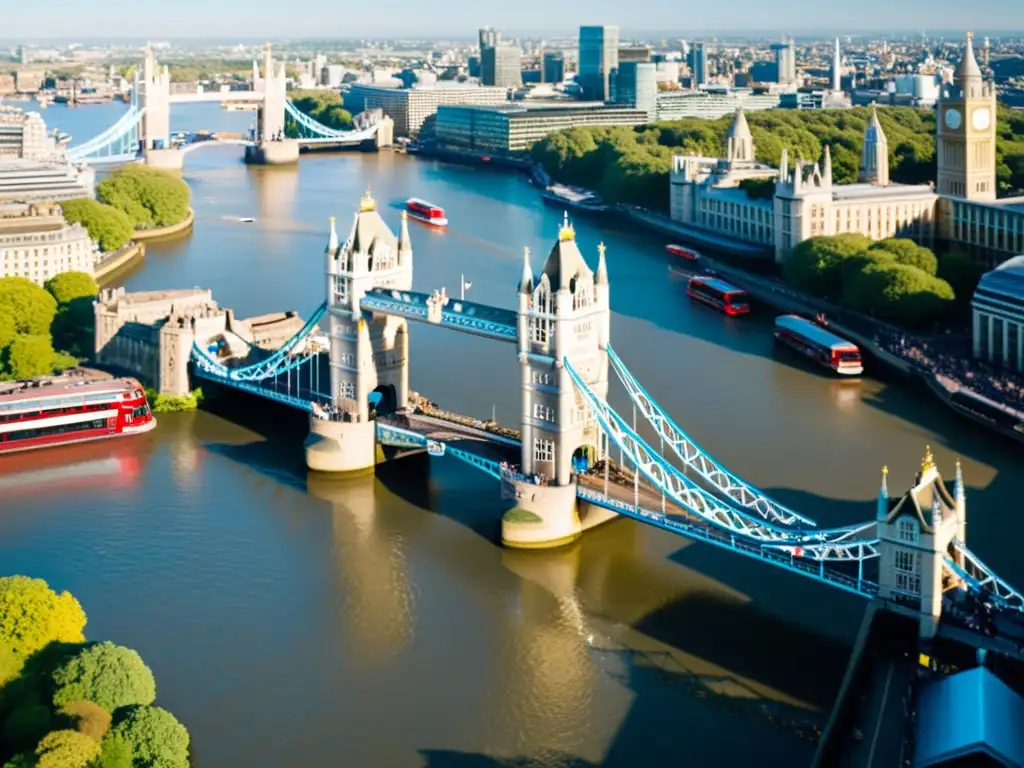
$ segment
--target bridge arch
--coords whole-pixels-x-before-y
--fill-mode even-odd
[[[393,414],[398,408],[398,394],[396,388],[393,384],[381,384],[374,389],[368,397],[368,402],[370,409],[374,410],[378,416],[385,416]]]
[[[597,463],[600,453],[596,445],[588,443],[583,443],[574,450],[571,460],[573,473],[582,474],[593,468]]]

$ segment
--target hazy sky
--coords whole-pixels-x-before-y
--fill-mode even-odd
[[[789,30],[852,33],[860,31],[967,30],[991,34],[1024,28],[1024,0],[765,0],[645,0],[632,4],[616,0],[517,0],[505,3],[471,0],[161,0],[0,0],[0,39],[12,40],[47,37],[143,37],[155,40],[178,37],[267,38],[299,37],[346,38],[365,36],[473,36],[478,26],[491,25],[511,32],[568,32],[581,24],[618,24],[625,33],[659,31],[672,38],[706,31],[737,32]]]

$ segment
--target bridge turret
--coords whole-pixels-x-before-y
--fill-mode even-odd
[[[606,350],[610,342],[610,288],[606,260],[606,247],[602,241],[598,246],[599,259],[594,288],[595,300],[595,306],[609,310],[602,313],[599,325],[599,337],[598,342],[602,350]]]
[[[876,502],[876,519],[879,521],[885,521],[889,513],[889,497],[887,483],[888,467],[883,465],[881,483]]]
[[[408,223],[408,214],[406,210],[401,211],[401,225],[398,248],[398,259],[400,264],[403,264],[407,258],[411,259],[412,253],[411,236],[410,238]]]

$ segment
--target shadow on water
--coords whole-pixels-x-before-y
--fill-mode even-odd
[[[533,757],[495,758],[481,754],[462,752],[451,750],[420,750],[426,768],[535,768],[539,766],[554,768],[597,768],[597,764],[575,757],[564,755],[549,755],[543,758]],[[604,761],[601,765],[610,765]]]

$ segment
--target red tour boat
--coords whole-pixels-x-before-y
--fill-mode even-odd
[[[699,260],[699,254],[695,251],[676,244],[670,244],[665,247],[669,253],[691,261],[695,261]]]
[[[88,381],[70,376],[59,376],[0,384],[0,455],[37,448],[136,434],[149,431],[156,426],[142,386],[135,379],[125,378]]]
[[[440,207],[420,199],[414,198],[407,200],[406,207],[409,215],[415,218],[437,227],[445,227],[448,222],[444,209]]]

